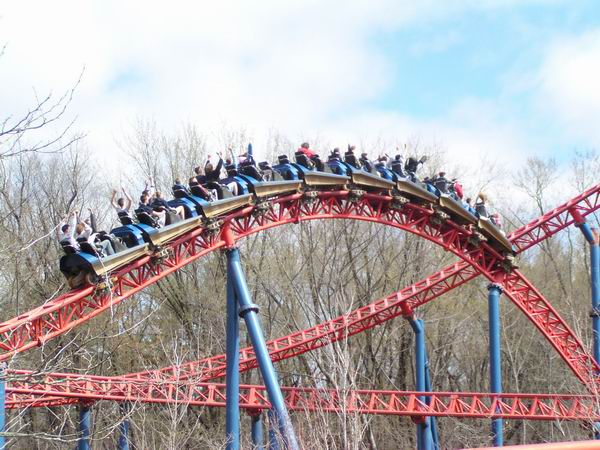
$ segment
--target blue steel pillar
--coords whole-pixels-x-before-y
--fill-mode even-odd
[[[492,394],[502,394],[501,350],[500,352],[500,306],[499,301],[503,290],[501,286],[495,283],[493,283],[488,286],[488,306],[489,328],[490,375],[490,390]],[[493,446],[498,447],[503,446],[503,420],[495,417],[492,422]]]
[[[277,375],[269,354],[258,318],[258,306],[252,302],[240,261],[239,251],[235,246],[234,239],[228,224],[224,224],[222,236],[227,246],[227,269],[228,281],[232,282],[239,309],[239,315],[244,319],[252,345],[267,392],[273,413],[278,424],[278,429],[282,436],[286,450],[298,450],[298,444],[288,411],[277,379]]]
[[[238,302],[232,277],[228,275],[227,286],[227,318],[226,341],[226,422],[227,450],[239,450],[239,350],[239,327]]]
[[[84,404],[79,405],[79,419],[80,437],[78,441],[78,450],[90,450],[91,411],[90,405]]]
[[[272,409],[268,410],[269,426],[269,450],[280,450],[278,437],[279,433],[276,423],[275,415]]]
[[[0,366],[0,450],[5,450],[6,446],[6,442],[4,434],[5,431],[6,413],[6,363],[1,363]]]
[[[248,411],[251,419],[251,436],[252,440],[253,450],[264,450],[264,438],[263,433],[262,414],[262,410],[256,411]]]
[[[425,338],[423,324],[423,320],[415,319],[412,315],[406,317],[410,324],[415,334],[415,377],[416,391],[422,392],[426,392],[426,357]],[[423,417],[417,423],[417,450],[431,450],[432,448],[429,417]],[[419,402],[426,403],[425,396],[419,396]]]
[[[130,446],[129,445],[129,420],[128,416],[130,409],[129,403],[125,403],[120,405],[120,410],[123,416],[125,416],[119,427],[120,432],[118,442],[118,450],[129,450]]]
[[[590,246],[591,295],[592,310],[590,314],[592,318],[593,340],[593,353],[595,361],[600,363],[600,256],[599,237],[597,231],[591,228],[587,222],[583,221],[577,224]],[[595,423],[594,432],[595,439],[600,440],[600,423]],[[596,372],[596,376],[600,375]]]

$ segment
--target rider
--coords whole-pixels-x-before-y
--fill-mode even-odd
[[[303,142],[297,150],[296,152],[298,153],[302,153],[308,157],[310,159],[317,155],[317,154],[310,149],[310,144],[307,142]]]

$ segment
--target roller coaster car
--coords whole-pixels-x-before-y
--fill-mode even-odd
[[[357,168],[346,162],[343,162],[336,158],[334,158],[329,160],[327,164],[335,174],[346,176],[350,177],[352,184],[366,188],[370,190],[378,190],[382,189],[387,190],[391,190],[395,187],[395,183],[392,181]]]
[[[220,216],[237,209],[251,204],[253,199],[252,194],[241,195],[229,197],[221,200],[210,201],[210,202],[198,196],[183,191],[178,193],[175,195],[184,198],[189,202],[194,205],[197,214],[207,219],[211,219]]]
[[[272,167],[286,180],[302,180],[307,187],[338,187],[343,189],[346,185],[349,179],[349,177],[337,175],[333,173],[321,172],[310,169],[297,163],[291,163],[286,155],[278,156],[279,164]]]
[[[494,248],[502,253],[507,252],[511,255],[515,255],[515,251],[510,241],[506,237],[504,233],[499,229],[486,217],[480,215],[478,222],[478,227],[484,236],[489,237],[488,243]]]
[[[438,196],[430,192],[424,187],[420,184],[414,183],[405,178],[397,177],[396,188],[402,195],[421,203],[435,204],[438,203]]]
[[[450,212],[452,216],[453,220],[460,224],[467,224],[476,225],[478,222],[478,218],[472,214],[466,209],[460,203],[450,196],[446,194],[440,193],[438,204],[444,209]]]
[[[113,255],[101,258],[94,249],[93,254],[88,251],[78,251],[73,247],[67,243],[61,243],[66,254],[60,260],[60,270],[67,280],[68,285],[72,289],[79,287],[85,284],[96,284],[100,279],[113,270],[126,264],[148,253],[149,249],[147,244],[141,245],[118,252]]]
[[[283,181],[284,179],[279,172],[275,171],[266,160],[262,162],[259,162],[258,166],[265,181]]]

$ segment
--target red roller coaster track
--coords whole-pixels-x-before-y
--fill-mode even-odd
[[[595,364],[574,334],[551,306],[519,272],[505,273],[496,266],[502,257],[485,244],[475,249],[468,245],[469,234],[463,229],[451,223],[436,225],[430,221],[432,212],[415,205],[409,205],[401,210],[390,208],[391,197],[368,195],[355,202],[346,201],[347,192],[321,193],[319,199],[311,203],[304,202],[299,194],[274,200],[270,209],[265,215],[251,216],[251,207],[230,216],[233,229],[239,238],[281,224],[321,218],[347,218],[382,223],[404,229],[424,237],[455,253],[464,260],[400,292],[346,315],[304,331],[269,342],[269,348],[274,360],[288,358],[360,332],[401,314],[400,304],[406,302],[414,308],[483,273],[491,280],[502,283],[507,295],[534,323],[548,339],[582,381],[589,384]],[[169,245],[174,251],[171,259],[154,266],[145,258],[119,271],[112,295],[94,295],[90,288],[71,293],[29,313],[0,326],[2,337],[11,336],[0,344],[6,352],[0,358],[5,358],[61,333],[94,316],[111,305],[119,302],[153,282],[224,244],[201,230],[196,230]],[[575,209],[583,218],[600,207],[600,184],[511,234],[509,238],[520,252],[553,235],[575,221],[568,212]],[[223,375],[225,359],[220,355],[215,357],[182,366],[121,377],[137,381],[178,377],[199,377],[204,380]],[[250,349],[244,349],[241,356],[241,369],[246,370],[256,365]]]

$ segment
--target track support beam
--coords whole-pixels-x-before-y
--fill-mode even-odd
[[[415,335],[415,390],[419,392],[426,392],[429,385],[428,366],[425,339],[424,322],[420,319],[415,319],[412,309],[407,303],[402,303],[402,309],[404,318],[408,321]],[[431,417],[424,416],[413,419],[417,425],[417,450],[435,450],[437,447],[435,443],[436,432],[432,430],[432,422]],[[417,397],[421,403],[428,404],[428,399],[424,396]]]
[[[80,436],[78,442],[77,450],[90,450],[91,420],[91,406],[87,404],[80,404],[79,409],[79,430]]]
[[[227,287],[227,303],[226,307],[227,311],[226,348],[226,424],[227,450],[238,450],[240,445],[239,414],[239,317],[238,300],[235,291],[235,287],[232,278],[228,272]]]
[[[298,450],[298,444],[288,411],[278,381],[276,373],[267,348],[258,316],[258,307],[252,301],[241,264],[239,250],[235,247],[228,246],[227,255],[227,268],[228,280],[231,280],[237,298],[240,316],[244,319],[248,332],[266,388],[271,406],[286,448],[286,450]]]
[[[488,307],[489,329],[490,376],[490,392],[494,394],[502,394],[501,351],[500,342],[500,304],[499,302],[503,289],[499,284],[493,283],[488,285]],[[492,429],[493,443],[494,447],[503,447],[503,419],[495,417],[492,421]]]
[[[577,226],[581,231],[584,237],[590,246],[590,264],[591,296],[592,309],[590,315],[592,319],[593,339],[593,354],[596,362],[600,362],[600,248],[599,243],[600,239],[597,230],[590,227],[588,223],[583,218],[579,217],[575,214],[574,216],[577,221]],[[600,424],[596,422],[594,428],[594,433],[595,439],[600,440]],[[595,375],[598,376],[597,372]]]
[[[119,437],[117,445],[118,445],[118,450],[130,450],[129,441],[129,428],[130,426],[129,421],[130,403],[122,403],[120,406],[121,413],[124,417],[119,427]]]
[[[251,419],[251,437],[253,448],[253,450],[264,450],[264,439],[262,417],[262,410],[250,410],[249,415]]]
[[[2,362],[4,363],[0,363],[0,450],[5,450],[6,446],[5,432],[6,414],[6,363]]]

